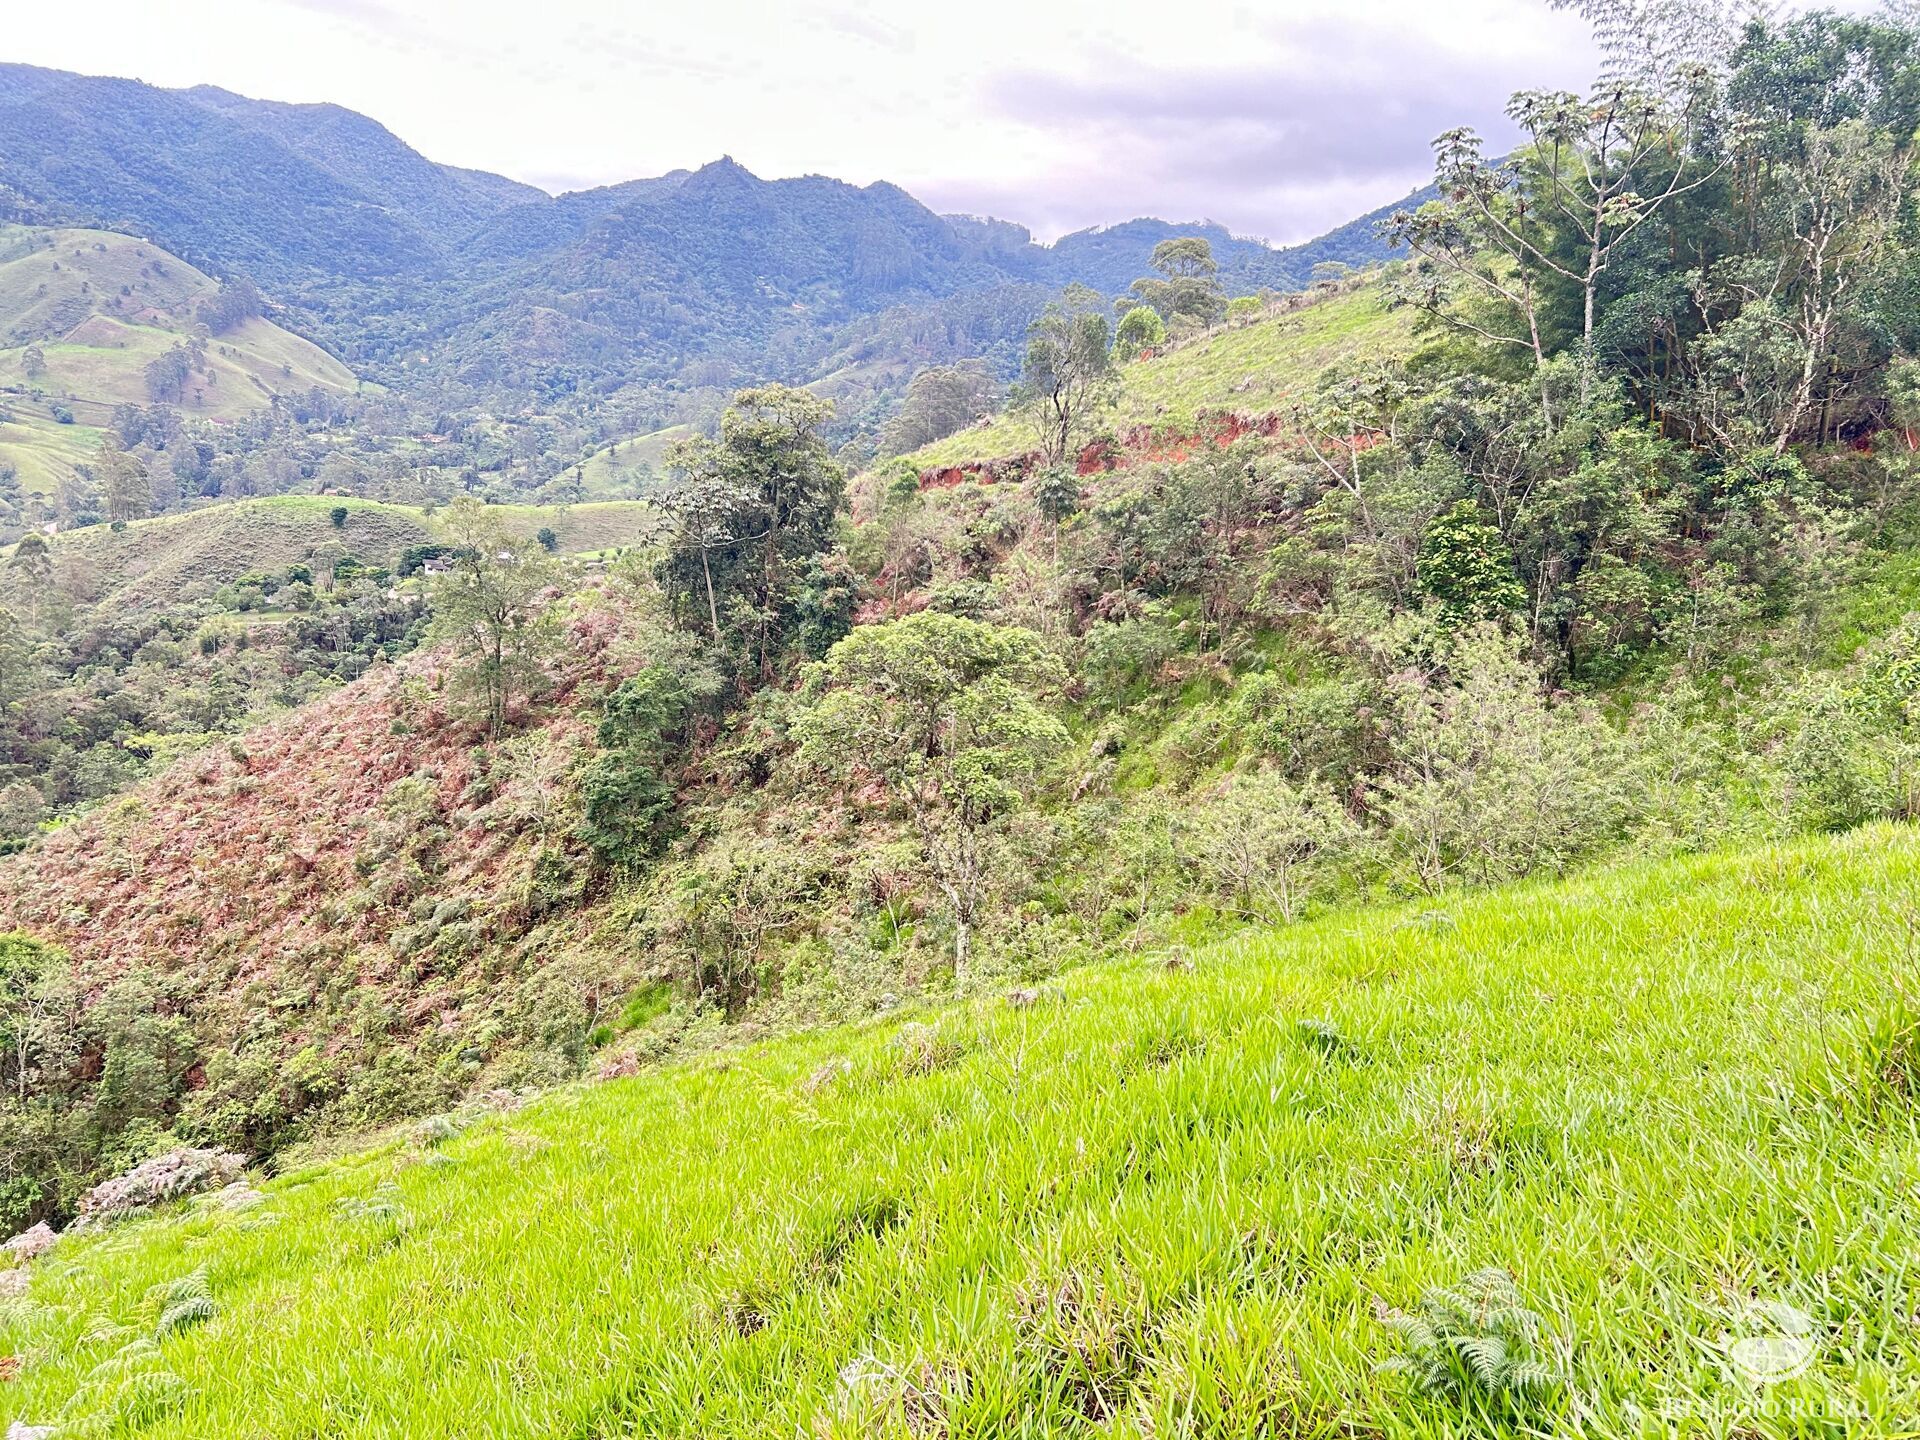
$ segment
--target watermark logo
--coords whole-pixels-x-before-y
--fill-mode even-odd
[[[1812,1365],[1818,1348],[1813,1317],[1781,1301],[1753,1301],[1728,1315],[1729,1330],[1720,1337],[1720,1349],[1731,1372],[1756,1387],[1770,1386],[1799,1377]]]

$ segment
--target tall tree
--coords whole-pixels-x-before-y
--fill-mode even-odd
[[[9,589],[24,595],[27,608],[27,624],[35,630],[40,628],[44,611],[53,593],[54,567],[50,548],[44,536],[36,531],[30,531],[17,542],[7,562],[5,574]]]
[[[1098,294],[1077,284],[1048,306],[1030,328],[1018,406],[1034,426],[1045,464],[1063,463],[1089,435],[1094,419],[1112,400],[1115,388],[1110,328]]]
[[[1117,302],[1124,311],[1143,304],[1159,314],[1170,327],[1210,328],[1226,316],[1228,300],[1217,276],[1218,267],[1205,236],[1174,237],[1156,244],[1149,261],[1157,275],[1136,280],[1130,288],[1135,299]]]
[[[124,449],[115,435],[109,433],[104,440],[98,466],[101,492],[109,521],[120,522],[143,517],[150,512],[152,498],[146,466],[134,452]]]
[[[905,454],[957,432],[993,407],[995,396],[994,382],[983,361],[969,360],[952,365],[932,366],[918,372],[910,383],[898,413],[883,429],[880,449],[883,455]]]
[[[738,392],[722,420],[719,439],[684,442],[669,458],[676,481],[664,500],[675,527],[659,566],[659,577],[680,622],[704,622],[716,641],[736,646],[764,679],[772,677],[786,636],[796,620],[796,593],[811,560],[830,545],[845,489],[844,474],[831,458],[821,429],[832,414],[832,404],[803,390],[776,384]]]
[[[461,497],[445,511],[444,527],[453,549],[450,568],[435,579],[431,591],[434,634],[452,645],[458,660],[452,674],[459,687],[473,697],[489,737],[503,733],[513,701],[531,691],[553,642],[553,611],[547,591],[557,578],[557,566],[539,546],[508,528],[496,511],[469,497]]]
[[[795,721],[802,762],[843,778],[870,775],[880,780],[911,820],[932,880],[949,902],[955,927],[955,976],[966,974],[972,939],[987,892],[998,829],[1029,798],[1046,762],[1068,739],[1062,726],[1040,706],[1035,695],[1060,681],[1060,667],[1034,633],[932,612],[885,624],[862,627],[835,645],[820,667],[824,691]]]
[[[1615,85],[1584,101],[1569,92],[1529,91],[1514,95],[1507,112],[1529,137],[1529,147],[1503,163],[1489,162],[1479,136],[1465,126],[1447,131],[1434,142],[1439,199],[1391,218],[1390,235],[1417,256],[1399,296],[1495,347],[1525,350],[1538,371],[1544,371],[1553,348],[1548,309],[1555,286],[1568,285],[1578,294],[1581,399],[1590,399],[1597,369],[1593,343],[1602,281],[1620,249],[1667,204],[1707,183],[1719,166],[1687,164],[1683,131],[1687,117],[1651,95]],[[1552,420],[1550,396],[1541,375],[1541,409]]]

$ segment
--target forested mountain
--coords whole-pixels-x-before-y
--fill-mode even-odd
[[[920,341],[892,353],[917,364],[984,353],[1005,369],[1043,289],[1074,283],[1117,294],[1146,270],[1154,245],[1175,234],[1202,233],[1213,243],[1228,292],[1300,288],[1321,259],[1363,264],[1387,253],[1369,217],[1326,239],[1283,251],[1218,228],[1139,219],[1040,245],[1018,224],[936,215],[893,184],[857,187],[819,176],[765,182],[726,157],[698,169],[555,197],[503,178],[431,163],[371,119],[336,106],[258,102],[212,86],[174,92],[131,81],[0,66],[0,187],[67,218],[132,229],[219,275],[246,274],[302,312],[315,340],[390,383],[424,375],[499,396],[530,391],[545,400],[632,382],[655,386],[809,379],[840,364],[848,345],[885,349],[913,331]],[[944,312],[931,326],[913,326],[900,307]]]
[[[275,106],[248,112],[217,101],[131,82],[7,65],[0,68],[0,180],[28,199],[68,205],[102,222],[137,230],[194,262],[224,273],[247,272],[269,285],[294,287],[322,276],[398,276],[432,265],[444,254],[448,216],[441,206],[410,209],[402,200],[424,198],[419,168],[436,169],[368,121],[364,123],[343,173],[335,173],[341,150],[330,127],[290,124]],[[462,231],[472,222],[463,214],[455,223]]]

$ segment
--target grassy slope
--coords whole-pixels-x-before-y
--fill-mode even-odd
[[[612,445],[592,453],[582,462],[583,484],[589,494],[619,493],[632,483],[632,472],[644,463],[657,474],[662,467],[667,452],[675,442],[695,436],[698,432],[692,425],[678,425],[626,438],[618,442],[618,455]]]
[[[98,450],[105,431],[100,428],[78,424],[63,425],[31,407],[0,398],[0,423],[0,463],[13,465],[23,491],[29,494],[53,495],[64,480],[74,475],[78,465],[89,462]]]
[[[0,1420],[108,1413],[130,1404],[126,1370],[171,1370],[192,1388],[184,1415],[143,1432],[202,1436],[1085,1435],[1104,1404],[1122,1415],[1106,1433],[1271,1434],[1487,1435],[1511,1428],[1453,1403],[1416,1398],[1374,1366],[1391,1348],[1378,1314],[1485,1264],[1505,1264],[1571,1348],[1586,1434],[1668,1434],[1622,1420],[1623,1405],[1674,1403],[1715,1422],[1690,1433],[1782,1434],[1789,1405],[1858,1418],[1790,1433],[1909,1433],[1920,1363],[1910,1256],[1920,1241],[1920,1147],[1910,1117],[1831,1102],[1829,1082],[1863,1075],[1856,1038],[1909,945],[1920,835],[1879,827],[1843,839],[1615,871],[1447,901],[1439,911],[1348,914],[1200,953],[1191,972],[1135,961],[1075,972],[1030,1011],[988,1002],[759,1048],[603,1087],[567,1089],[429,1150],[405,1143],[277,1180],[251,1213],[175,1212],[62,1246],[0,1329],[23,1372],[0,1390]],[[1790,1302],[1813,1316],[1820,1348],[1808,1374],[1759,1394],[1723,1377],[1712,1348],[1752,1297]],[[219,1316],[115,1367],[114,1356],[155,1322],[150,1289],[205,1267]],[[351,1213],[385,1184],[397,1211]]]
[[[1119,430],[1141,425],[1190,429],[1202,410],[1227,410],[1255,416],[1280,408],[1327,368],[1365,355],[1388,360],[1412,350],[1412,315],[1387,309],[1378,284],[1368,284],[1299,309],[1238,324],[1121,369],[1121,395],[1110,422]],[[986,426],[964,430],[906,458],[923,469],[1021,454],[1034,443],[1025,425],[1002,414]]]
[[[117,403],[148,404],[144,367],[193,333],[195,305],[219,291],[215,280],[149,242],[109,232],[0,226],[0,394],[30,431],[0,429],[0,459],[15,463],[28,490],[50,491],[74,463],[71,430],[44,431],[50,404],[66,404],[83,423],[103,425]],[[206,342],[207,366],[188,382],[177,407],[186,415],[215,420],[235,420],[270,403],[275,394],[319,387],[350,391],[357,383],[352,373],[325,350],[257,316]],[[25,356],[29,344],[38,344],[44,356],[45,373],[28,374]]]
[[[370,564],[392,565],[406,547],[435,540],[440,535],[434,520],[418,508],[331,497],[283,496],[237,502],[128,524],[120,533],[98,525],[62,534],[53,540],[56,560],[74,563],[89,574],[93,599],[140,609],[177,599],[188,584],[211,588],[251,572],[271,573],[333,554],[349,553]],[[553,528],[562,553],[594,552],[637,542],[651,533],[653,510],[640,502],[611,502],[567,507],[507,506],[499,509],[530,535],[543,526]],[[338,506],[349,511],[344,527],[334,528],[330,512]]]

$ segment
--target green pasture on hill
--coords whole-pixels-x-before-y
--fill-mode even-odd
[[[1235,323],[1120,368],[1120,394],[1106,424],[1121,433],[1137,426],[1163,427],[1171,433],[1189,433],[1202,412],[1228,410],[1253,417],[1269,413],[1306,394],[1313,381],[1328,367],[1352,365],[1366,358],[1392,360],[1411,352],[1414,319],[1413,312],[1389,310],[1379,284],[1373,283],[1310,304]],[[1035,444],[1029,427],[1016,416],[1000,412],[988,424],[963,430],[905,458],[922,469],[1022,454]]]
[[[1910,829],[1875,826],[1845,837],[1658,864],[1319,920],[1178,957],[1132,956],[1071,974],[1022,1007],[993,996],[550,1094],[515,1112],[428,1124],[369,1153],[280,1175],[251,1209],[192,1204],[59,1246],[0,1320],[0,1350],[21,1360],[0,1416],[85,1433],[219,1437],[1064,1436],[1900,1435],[1920,1417],[1920,1222],[1911,995],[1920,841]],[[1473,1384],[1427,1394],[1381,1364],[1400,1352],[1393,1315],[1488,1266],[1507,1271],[1539,1325],[1530,1358],[1555,1378],[1522,1402]],[[211,1303],[161,1326],[168,1289],[199,1274]],[[1794,1362],[1756,1381],[1755,1354]]]

